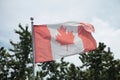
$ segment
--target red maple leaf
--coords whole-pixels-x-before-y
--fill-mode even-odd
[[[66,45],[67,47],[67,52],[68,50],[68,45],[75,43],[73,42],[74,40],[74,36],[72,31],[66,31],[66,27],[62,25],[60,28],[61,29],[58,29],[59,34],[57,34],[56,39],[56,41],[60,43],[62,45]]]

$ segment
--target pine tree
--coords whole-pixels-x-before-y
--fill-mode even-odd
[[[14,80],[22,80],[29,79],[29,80],[31,79],[32,71],[32,62],[31,58],[32,60],[31,56],[32,46],[31,40],[32,42],[31,38],[31,34],[28,30],[28,26],[25,27],[25,30],[20,24],[19,26],[20,30],[15,30],[15,33],[19,35],[19,39],[20,41],[16,43],[15,43],[12,41],[10,41],[10,42],[13,47],[14,48],[9,50],[13,53],[13,56],[10,64],[11,66],[12,71],[11,72],[11,78],[9,79]]]
[[[5,47],[1,47],[0,50],[0,80],[7,80],[9,73],[9,68],[10,70],[9,66],[10,67],[8,63],[9,62],[11,57],[9,53],[3,48]]]
[[[88,53],[89,54],[81,54],[81,56],[79,57],[83,63],[84,64],[80,67],[84,68],[82,67],[86,67],[86,70],[85,70],[87,74],[87,80],[119,80],[120,78],[120,70],[119,68],[120,64],[120,60],[115,60],[113,54],[110,50],[110,49],[109,47],[107,51],[105,50],[106,46],[104,43],[99,43],[99,45],[97,49]]]

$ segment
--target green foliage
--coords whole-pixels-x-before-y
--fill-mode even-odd
[[[5,47],[1,47],[0,50],[0,80],[7,80],[7,78],[9,73],[9,69],[10,65],[9,67],[8,63],[10,61],[10,57],[12,57],[8,54],[10,53],[7,53],[5,49],[3,48]]]
[[[83,63],[83,66],[80,66],[83,68],[84,67],[88,68],[86,70],[87,74],[88,72],[87,76],[89,80],[118,80],[120,79],[119,75],[120,77],[120,69],[117,68],[120,66],[120,60],[114,60],[113,54],[110,50],[110,49],[109,47],[107,51],[105,50],[106,46],[106,45],[103,44],[105,43],[99,43],[99,45],[97,49],[88,53],[89,54],[81,54],[81,56],[79,57]]]
[[[9,79],[14,80],[18,79],[20,80],[24,80],[28,78],[28,79],[31,78],[32,74],[32,61],[30,55],[32,51],[32,47],[31,43],[32,45],[31,40],[32,42],[31,38],[31,34],[28,30],[28,28],[26,25],[25,30],[20,24],[19,26],[20,30],[15,30],[15,33],[19,35],[19,39],[20,41],[16,43],[15,43],[12,41],[10,41],[10,42],[13,47],[14,48],[9,50],[13,53],[14,53],[14,54],[11,61],[11,67],[13,71],[11,73],[11,78]]]

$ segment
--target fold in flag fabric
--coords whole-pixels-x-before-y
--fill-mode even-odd
[[[67,24],[57,24],[41,25],[36,25],[32,26],[34,27],[33,29],[34,41],[35,57],[35,63],[42,62],[50,61],[62,58],[62,57],[78,54],[85,52],[86,52],[96,49],[96,42],[91,33],[95,31],[93,25],[90,24],[85,22],[82,22],[77,25]]]

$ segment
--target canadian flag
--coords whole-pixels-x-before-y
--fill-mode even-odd
[[[35,61],[36,63],[41,62],[51,61],[57,59],[67,56],[73,55],[75,54],[79,54],[83,52],[86,52],[96,49],[96,42],[91,33],[92,32],[94,32],[94,28],[93,25],[90,24],[85,22],[82,22],[77,25],[67,24],[58,24],[42,25],[34,25],[33,31],[34,39],[33,37],[34,41],[35,55]]]

